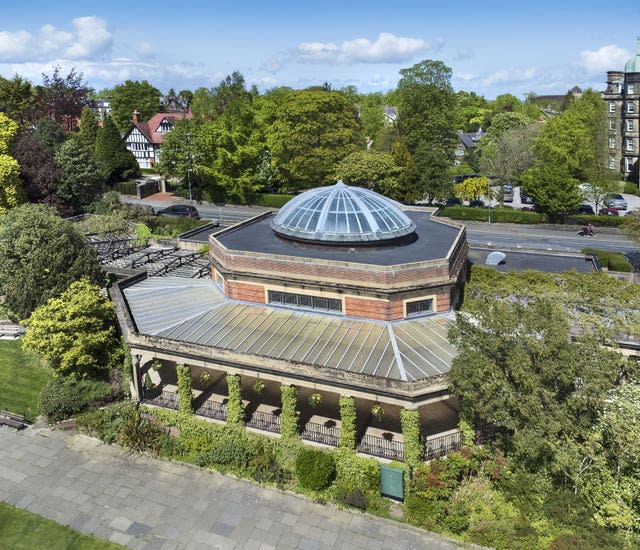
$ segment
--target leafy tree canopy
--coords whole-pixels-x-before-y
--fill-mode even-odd
[[[59,297],[51,299],[37,308],[25,322],[28,330],[23,340],[23,348],[36,352],[46,359],[58,375],[84,378],[104,376],[110,369],[112,357],[116,354],[119,342],[116,336],[115,325],[115,316],[112,304],[99,294],[99,287],[84,279],[72,283]]]
[[[114,87],[111,93],[111,100],[112,116],[120,131],[124,133],[131,127],[133,112],[138,110],[140,120],[146,121],[161,110],[160,100],[161,94],[159,90],[150,84],[147,80],[139,81],[126,80],[123,84]]]
[[[356,151],[340,161],[335,167],[334,178],[343,180],[346,184],[364,187],[395,199],[397,180],[401,170],[396,164],[392,155],[388,153],[372,151]]]
[[[18,130],[18,124],[0,111],[0,154],[7,154],[12,141]]]
[[[63,78],[60,66],[55,66],[52,75],[42,74],[43,84],[36,87],[35,102],[35,118],[49,117],[56,121],[65,131],[76,131],[82,110],[88,104],[90,89],[85,85],[83,73],[77,73],[75,67]]]
[[[100,276],[100,271],[93,251],[86,247],[83,239],[70,222],[62,220],[52,208],[41,205],[26,204],[11,209],[4,215],[0,217],[0,293],[5,296],[5,305],[20,319],[28,317],[33,310],[50,298],[59,295],[73,281],[85,276],[96,282]]]
[[[16,74],[11,80],[0,76],[0,112],[4,112],[9,117],[15,121],[21,123],[28,117],[32,108],[34,99],[34,90],[31,83]]]

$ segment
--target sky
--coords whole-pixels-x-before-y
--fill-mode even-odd
[[[181,0],[172,2],[140,0],[78,1],[0,0],[0,76],[11,77],[16,73],[37,84],[58,65],[65,75],[73,68],[84,75],[87,85],[98,90],[130,80],[147,80],[162,91],[215,87],[226,75],[239,70],[249,85],[255,84],[261,92],[277,86],[300,88],[329,82],[335,90],[352,84],[361,92],[387,91],[396,88],[400,71],[426,59],[441,60],[452,69],[453,89],[473,91],[491,99],[502,93],[511,93],[522,99],[529,91],[539,95],[562,94],[575,85],[603,89],[607,70],[622,70],[626,61],[637,52],[640,29],[640,1],[624,0],[614,3],[566,0],[528,2],[410,1],[343,1]]]

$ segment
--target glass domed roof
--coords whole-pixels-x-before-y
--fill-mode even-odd
[[[364,243],[390,240],[409,235],[415,231],[415,225],[407,215],[400,210],[398,203],[370,190],[358,187],[347,186],[341,180],[336,185],[308,190],[286,204],[279,212],[270,225],[277,234],[300,240],[342,243]]]

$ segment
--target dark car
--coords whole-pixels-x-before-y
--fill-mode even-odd
[[[520,192],[520,200],[522,204],[533,204],[534,202],[532,198],[524,192],[521,187]]]
[[[156,212],[157,215],[164,216],[187,217],[195,219],[200,219],[200,215],[195,207],[190,205],[173,205],[166,208],[160,210]]]
[[[602,215],[615,216],[619,216],[619,212],[616,208],[606,207],[601,209],[600,208],[599,214]]]
[[[595,213],[591,205],[584,204],[580,204],[576,209],[576,214],[587,215],[595,215]]]
[[[461,200],[456,197],[451,197],[447,199],[445,204],[446,206],[450,206],[461,205],[462,204]]]
[[[480,199],[474,199],[469,202],[469,206],[472,207],[477,207],[484,208],[485,206],[485,202]]]

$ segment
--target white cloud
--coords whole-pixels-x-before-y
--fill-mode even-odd
[[[534,67],[527,68],[509,69],[497,71],[487,76],[482,78],[482,82],[485,86],[489,86],[500,83],[516,83],[529,82],[535,80],[538,75],[538,69]]]
[[[144,41],[144,42],[139,43],[137,48],[137,52],[140,57],[144,59],[153,58],[155,57],[155,53],[152,45],[148,42]]]
[[[111,32],[108,30],[106,21],[100,18],[91,16],[72,19],[72,32],[61,30],[50,24],[44,25],[35,35],[25,30],[20,30],[15,32],[5,31],[0,31],[0,60],[13,63],[31,62],[60,57],[67,59],[91,59],[107,53],[111,50],[113,40]]]
[[[381,32],[374,43],[364,37],[346,41],[339,45],[333,43],[309,42],[299,44],[292,54],[292,58],[296,61],[306,63],[321,63],[338,64],[361,63],[392,63],[406,61],[412,58],[419,53],[428,49],[429,44],[422,39],[406,37],[399,37],[391,33]]]
[[[580,52],[580,66],[590,73],[603,72],[610,70],[622,69],[623,65],[631,56],[628,51],[615,45],[606,45],[594,51],[586,50]]]

